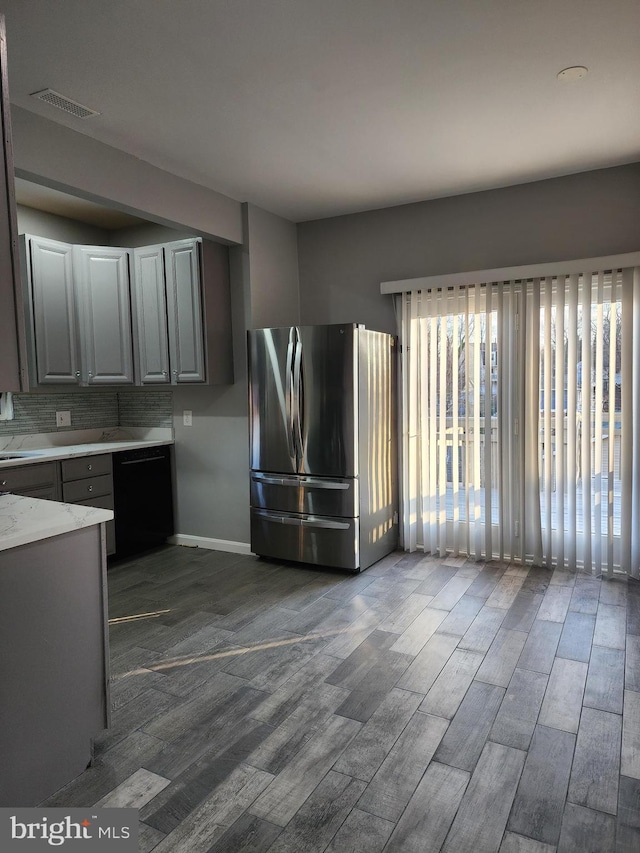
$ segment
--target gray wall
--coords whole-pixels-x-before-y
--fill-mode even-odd
[[[195,236],[193,231],[186,231],[166,227],[152,223],[146,223],[140,225],[113,230],[109,232],[108,245],[116,247],[131,248],[146,246],[188,238]]]
[[[235,374],[235,385],[218,387],[196,386],[175,388],[173,395],[176,463],[177,533],[249,543],[248,412],[246,377],[246,329],[268,320],[281,324],[298,320],[296,226],[270,214],[243,206],[214,192],[173,176],[90,138],[20,109],[12,111],[15,159],[18,175],[140,216],[152,222],[178,230],[178,236],[195,234],[240,245],[230,248]],[[166,232],[145,226],[115,232],[109,239],[113,246],[166,238]],[[182,412],[186,409],[193,411],[193,427],[183,427]],[[251,230],[251,239],[243,243],[243,219]],[[252,322],[251,304],[260,310],[259,322]],[[272,305],[269,296],[270,288],[278,295]]]
[[[298,324],[300,319],[297,242],[296,226],[280,217],[249,204],[246,208],[245,227],[245,242],[248,246],[251,284],[251,328],[260,328]]]
[[[301,319],[302,323],[361,322],[372,328],[395,333],[396,327],[391,296],[381,296],[379,289],[382,281],[461,271],[612,254],[640,250],[640,163],[495,190],[298,224]]]
[[[22,205],[17,205],[18,234],[28,234],[71,243],[90,245],[109,245],[109,231],[70,219],[41,211]]]
[[[135,214],[141,212],[144,218],[171,227],[182,224],[189,231],[199,235],[216,237],[223,241],[238,244],[242,242],[242,215],[240,203],[221,194],[169,173],[124,152],[23,109],[11,105],[15,168],[17,176],[102,203],[106,202],[116,209]]]

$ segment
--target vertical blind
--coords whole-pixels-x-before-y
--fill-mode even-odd
[[[403,523],[405,547],[442,555],[463,553],[479,559],[498,558],[612,574],[616,569],[639,577],[640,565],[640,267],[409,292],[401,296],[403,459]]]

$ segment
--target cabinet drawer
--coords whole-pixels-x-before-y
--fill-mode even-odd
[[[63,483],[63,501],[73,503],[88,500],[93,497],[108,495],[112,494],[112,478],[110,474],[68,482]]]
[[[55,485],[57,481],[56,463],[36,463],[14,468],[0,469],[0,491],[20,491],[40,486],[48,486]]]
[[[43,486],[32,489],[22,489],[17,492],[14,491],[14,494],[18,494],[25,497],[57,501],[58,499],[58,491],[55,485]]]
[[[93,456],[81,457],[62,461],[61,466],[63,482],[85,478],[92,478],[106,474],[111,474],[112,470],[112,458],[111,454],[102,454]]]

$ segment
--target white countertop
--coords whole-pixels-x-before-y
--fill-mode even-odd
[[[33,464],[38,462],[58,460],[164,445],[173,445],[172,430],[151,429],[137,435],[133,429],[115,428],[111,430],[75,431],[71,433],[58,433],[10,437],[0,444],[0,453],[17,454],[15,458],[5,459],[0,455],[0,469]],[[22,456],[23,452],[29,455]]]
[[[9,494],[0,496],[0,550],[5,550],[76,530],[113,519],[113,511],[19,496]]]

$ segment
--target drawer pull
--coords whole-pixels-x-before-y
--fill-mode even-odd
[[[88,464],[87,466],[87,470],[89,471],[93,470],[93,466],[92,464]]]
[[[3,480],[1,484],[2,486],[6,486],[7,485],[7,481],[5,480]]]
[[[93,485],[89,485],[88,488],[88,492],[92,492],[93,490]]]

